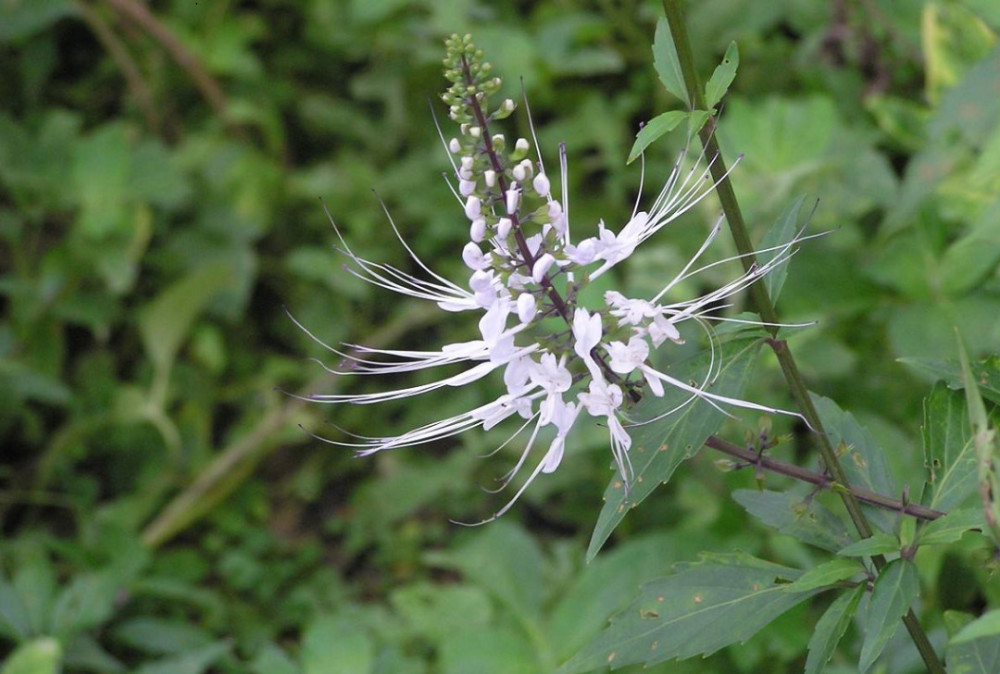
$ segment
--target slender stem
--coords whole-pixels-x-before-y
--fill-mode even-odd
[[[920,519],[931,521],[946,515],[947,513],[923,506],[909,503],[861,488],[841,485],[827,475],[766,456],[756,451],[730,442],[717,436],[711,436],[705,441],[705,446],[746,462],[743,467],[757,467],[826,489],[837,491],[848,489],[858,501]]]
[[[162,23],[154,15],[144,4],[135,0],[103,0],[116,10],[136,23],[165,48],[175,62],[188,73],[198,89],[214,111],[233,132],[241,133],[228,114],[226,97],[219,83],[177,37]]]
[[[816,433],[818,446],[824,465],[835,482],[846,488],[839,493],[851,520],[862,538],[872,537],[872,529],[855,495],[850,489],[849,482],[809,395],[808,390],[785,340],[777,339],[779,319],[764,284],[758,280],[749,289],[752,303],[773,336],[768,341],[778,360],[784,376],[799,407],[808,423]],[[757,264],[753,246],[716,140],[712,126],[706,125],[699,132],[706,156],[715,158],[710,167],[725,216],[745,269],[749,270]],[[663,0],[663,5],[692,109],[703,110],[707,108],[693,60],[693,54],[679,0]],[[945,674],[945,670],[912,610],[902,619],[929,671],[935,674]],[[887,563],[883,556],[875,556],[872,562],[880,571]]]

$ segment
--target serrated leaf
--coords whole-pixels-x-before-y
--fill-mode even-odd
[[[900,625],[900,621],[918,595],[920,590],[918,573],[916,567],[911,561],[903,559],[895,559],[885,566],[876,579],[868,606],[864,641],[858,666],[861,672],[867,671],[881,653]]]
[[[728,46],[722,61],[716,68],[706,85],[706,103],[708,108],[712,108],[721,101],[735,77],[739,62],[739,54],[737,45],[734,40]]]
[[[800,572],[773,564],[751,565],[701,563],[684,567],[676,574],[646,584],[637,599],[613,619],[609,627],[557,671],[561,674],[572,674],[610,665],[613,669],[635,663],[651,665],[670,659],[681,659],[713,653],[727,645],[744,642],[777,617],[817,592],[791,593],[784,591],[788,581],[794,579]]]
[[[153,364],[161,371],[169,371],[177,352],[190,331],[195,320],[211,299],[232,278],[232,271],[227,264],[206,264],[169,286],[154,300],[140,312],[139,327],[145,349]]]
[[[61,668],[62,648],[60,642],[50,637],[43,637],[20,645],[6,660],[0,670],[0,674],[58,674]]]
[[[840,558],[831,560],[809,570],[791,584],[784,589],[790,592],[798,592],[829,587],[840,581],[845,580],[865,570],[856,560]]]
[[[90,573],[75,576],[60,593],[54,604],[50,621],[52,633],[66,641],[74,634],[98,626],[105,621],[113,614],[115,601],[118,597],[119,581],[108,573]]]
[[[900,358],[898,361],[936,378],[943,379],[952,390],[963,389],[960,364],[953,360],[944,360],[920,358]],[[991,356],[981,361],[971,362],[970,367],[982,396],[994,403],[1000,405],[1000,356]]]
[[[841,465],[851,486],[863,488],[884,495],[894,495],[896,491],[884,452],[875,442],[868,430],[861,426],[850,413],[842,410],[832,400],[810,393],[811,397],[832,445],[837,453]],[[871,522],[884,532],[894,532],[896,516],[880,508],[862,505],[863,510]]]
[[[901,544],[900,540],[895,536],[880,532],[875,532],[871,537],[858,541],[839,550],[837,554],[844,557],[867,557],[896,552],[900,550]]]
[[[732,497],[752,515],[764,523],[777,529],[781,532],[809,544],[831,551],[836,551],[851,543],[852,539],[844,524],[830,511],[814,499],[806,500],[793,494],[764,490],[735,490]]]
[[[588,548],[587,559],[592,559],[630,508],[638,505],[659,485],[667,482],[679,464],[697,453],[705,441],[725,420],[724,413],[700,399],[696,399],[679,411],[659,421],[635,427],[631,431],[632,447],[629,453],[635,478],[627,495],[620,477],[614,477],[605,491],[604,502]],[[721,346],[714,356],[724,363],[709,390],[716,394],[736,398],[740,396],[747,383],[762,342],[756,339],[736,339]],[[685,402],[691,394],[669,386],[661,399],[647,394],[631,415],[634,420],[653,419]],[[712,356],[707,350],[670,368],[669,374],[683,381],[702,381],[709,367]]]
[[[839,642],[856,613],[858,605],[866,590],[865,585],[859,585],[853,589],[843,593],[831,604],[817,623],[813,634],[808,645],[808,654],[805,667],[804,674],[820,674],[833,655]]]
[[[658,139],[675,128],[690,115],[686,111],[670,111],[656,116],[640,129],[627,159],[627,163],[631,163],[643,153],[646,148]]]
[[[795,236],[808,223],[808,215],[803,219],[800,215],[801,208],[805,200],[805,196],[800,196],[777,218],[762,238],[759,247],[761,251],[756,255],[761,264],[767,263],[778,254],[778,250],[767,250],[783,246],[792,240]],[[764,277],[764,283],[772,302],[776,304],[787,275],[788,262],[787,259]]]
[[[688,109],[692,107],[684,81],[677,54],[667,20],[662,17],[658,20],[656,27],[653,46],[654,66],[661,82],[668,91],[682,101]]]
[[[953,511],[929,523],[923,527],[917,537],[917,545],[931,545],[951,543],[959,540],[966,531],[983,527],[983,512],[979,507]]]
[[[925,464],[928,471],[928,486],[930,497],[923,499],[929,507],[941,510],[949,510],[961,503],[977,489],[977,466],[964,398],[960,393],[949,390],[945,384],[938,382],[924,402],[923,437]]]
[[[148,616],[138,616],[116,626],[113,633],[116,641],[146,653],[158,655],[180,654],[209,645],[213,640],[211,634],[197,626],[185,621]]]

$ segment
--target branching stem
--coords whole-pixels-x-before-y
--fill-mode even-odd
[[[786,342],[777,338],[779,319],[764,284],[758,280],[749,289],[752,303],[773,336],[769,343],[777,358],[784,376],[801,411],[816,434],[818,448],[826,468],[835,482],[846,488],[841,491],[841,498],[854,525],[862,538],[871,538],[873,531],[839,461]],[[716,157],[710,168],[729,227],[744,267],[748,271],[757,264],[753,246],[714,134],[714,128],[709,125],[702,128],[699,132],[706,156]],[[693,59],[693,54],[679,0],[663,0],[663,5],[692,110],[703,110],[707,108]],[[945,674],[945,670],[911,608],[902,619],[929,672],[933,674]],[[876,556],[872,561],[880,571],[887,563],[883,556]]]

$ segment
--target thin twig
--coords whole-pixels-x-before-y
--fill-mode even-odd
[[[715,436],[711,436],[705,441],[705,446],[746,462],[747,467],[757,467],[829,490],[839,491],[847,488],[857,500],[871,505],[925,520],[931,521],[946,515],[947,513],[916,504],[909,503],[861,488],[841,485],[825,474],[809,470],[794,464],[775,459]]]
[[[111,28],[87,1],[81,0],[77,3],[84,21],[91,29],[95,36],[121,71],[129,90],[142,111],[151,130],[159,134],[160,119],[151,90],[145,81],[138,66],[125,46]]]
[[[220,117],[232,131],[239,132],[238,127],[229,119],[226,98],[221,86],[174,34],[155,17],[146,6],[134,0],[104,0],[113,8],[139,25],[151,36],[162,45],[176,63],[187,72],[216,115]]]

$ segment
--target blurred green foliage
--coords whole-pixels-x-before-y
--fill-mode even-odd
[[[308,435],[400,429],[468,407],[470,401],[444,397],[376,409],[309,406],[290,395],[356,384],[333,379],[307,357],[331,356],[297,327],[285,310],[325,342],[436,344],[470,338],[474,324],[430,322],[434,313],[378,294],[343,271],[320,197],[354,248],[369,259],[407,265],[379,202],[423,258],[444,274],[459,272],[466,225],[439,176],[448,165],[427,106],[441,88],[442,39],[453,32],[472,32],[518,101],[522,77],[547,157],[567,142],[574,231],[621,223],[639,187],[639,169],[625,164],[638,125],[674,105],[653,71],[651,45],[659,3],[572,0],[508,3],[371,0],[0,0],[0,485],[0,673],[380,673],[547,673],[572,656],[636,595],[640,584],[704,550],[742,550],[806,569],[822,560],[815,550],[752,523],[729,493],[755,484],[750,472],[722,473],[701,456],[624,520],[595,562],[583,562],[609,473],[606,439],[577,434],[560,472],[539,481],[501,522],[468,531],[447,520],[479,521],[504,498],[478,490],[505,471],[511,452],[481,460],[505,436],[491,431],[437,447],[357,459]],[[940,374],[928,366],[954,357],[954,323],[975,357],[1000,350],[1000,13],[989,0],[843,2],[706,0],[688,8],[698,67],[706,78],[735,39],[740,70],[722,108],[720,137],[727,153],[745,155],[733,178],[757,240],[799,195],[818,200],[812,225],[833,233],[804,247],[791,265],[779,307],[786,319],[820,322],[789,337],[812,389],[852,411],[886,450],[888,485],[921,484],[920,403]],[[705,659],[657,665],[661,672],[798,672],[805,663],[805,645],[829,600],[801,603],[753,640]],[[956,546],[917,557],[928,615],[1000,606],[1000,590],[982,540],[969,535]],[[718,207],[709,203],[635,255],[616,281],[636,295],[654,287],[696,248]],[[747,397],[787,404],[775,363],[764,359]],[[897,635],[886,648],[885,672],[920,671],[910,645]],[[661,141],[644,158],[647,177],[666,175],[674,153]],[[851,672],[861,641],[847,640],[827,671]],[[730,425],[729,436],[755,433],[755,418]],[[814,464],[804,441],[789,449],[801,465]],[[485,402],[496,391],[486,382],[469,395]],[[528,135],[527,121],[516,114],[509,132]],[[937,644],[951,625],[927,623]]]

